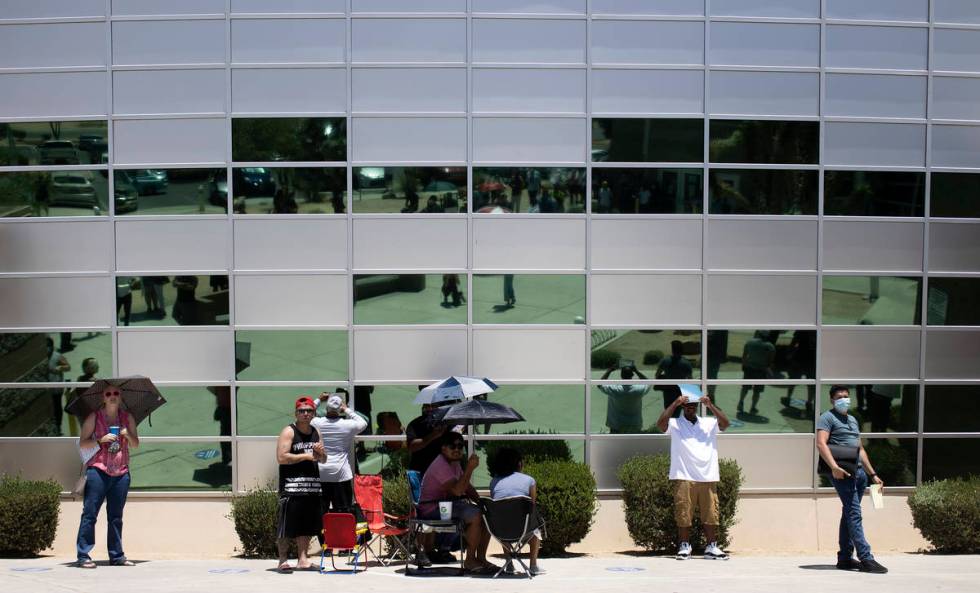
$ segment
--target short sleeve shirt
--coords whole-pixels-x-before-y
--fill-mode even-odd
[[[599,390],[608,395],[606,424],[610,429],[625,430],[633,430],[638,431],[642,429],[642,397],[649,392],[650,385],[598,385]]]
[[[534,478],[526,474],[519,472],[513,472],[515,473],[499,478],[493,478],[490,483],[491,498],[495,500],[518,496],[530,496],[530,490],[536,483]]]
[[[852,414],[841,415],[832,410],[828,410],[819,417],[816,426],[817,431],[823,430],[829,433],[828,444],[838,446],[860,446],[860,431],[857,419]]]
[[[459,463],[449,463],[441,453],[430,465],[423,475],[421,488],[419,512],[424,515],[434,512],[438,507],[438,502],[448,500],[450,496],[443,486],[446,482],[460,478],[463,474],[463,470]]]
[[[699,482],[716,482],[720,480],[717,447],[717,436],[719,429],[717,419],[710,417],[698,417],[696,422],[690,422],[682,415],[677,418],[670,418],[667,433],[671,436],[671,462],[669,476],[670,480],[683,480]]]
[[[440,455],[441,447],[439,439],[435,439],[422,449],[411,453],[409,463],[409,469],[424,473],[435,458]],[[406,439],[408,443],[416,439],[423,439],[431,433],[433,429],[430,418],[423,416],[419,416],[411,421],[406,429]]]

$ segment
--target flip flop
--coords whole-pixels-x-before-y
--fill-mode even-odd
[[[122,561],[109,563],[112,566],[121,566],[130,567],[135,566],[135,563],[130,560],[127,559]]]
[[[277,567],[277,571],[281,574],[291,574],[294,568],[286,562],[284,562]]]
[[[77,564],[78,568],[89,569],[93,569],[97,568],[97,564],[91,560],[79,562]]]

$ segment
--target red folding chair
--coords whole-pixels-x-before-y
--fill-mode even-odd
[[[334,573],[341,573],[348,572],[352,574],[368,569],[365,564],[360,571],[357,570],[358,559],[364,552],[363,547],[358,544],[358,536],[356,528],[356,521],[353,515],[349,513],[328,513],[323,515],[323,541],[321,553],[320,574],[331,572],[325,570],[325,561],[326,551],[330,551],[331,563]],[[334,558],[337,551],[347,551],[353,553],[353,558],[347,562],[353,564],[353,570],[341,570],[336,567]]]
[[[403,539],[408,532],[407,523],[408,517],[391,515],[384,512],[383,507],[383,481],[380,475],[357,475],[354,479],[354,488],[355,498],[363,513],[372,537],[365,545],[372,555],[384,566],[388,566],[400,552],[407,562],[409,555]],[[379,556],[381,541],[388,541],[388,555],[383,557]],[[375,541],[379,542],[377,553],[371,546]],[[398,520],[403,524],[395,524]]]

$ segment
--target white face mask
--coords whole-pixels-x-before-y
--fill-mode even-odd
[[[841,398],[834,401],[834,406],[836,410],[842,413],[848,411],[850,406],[851,402],[850,398]]]

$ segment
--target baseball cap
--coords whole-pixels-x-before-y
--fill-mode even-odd
[[[299,409],[299,408],[304,406],[315,409],[316,405],[312,399],[308,396],[305,395],[298,398],[295,403],[295,409]]]
[[[326,407],[328,411],[339,411],[339,410],[343,404],[343,400],[340,396],[336,395],[331,395],[326,402]]]

